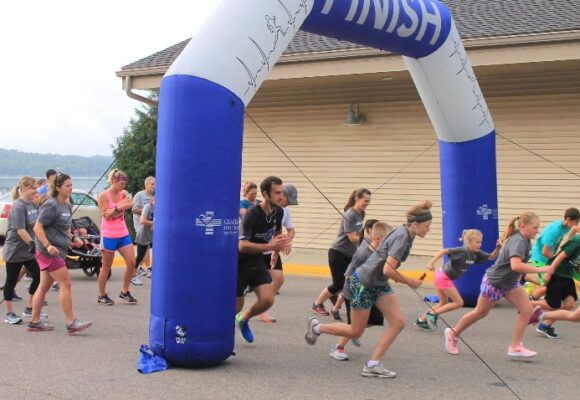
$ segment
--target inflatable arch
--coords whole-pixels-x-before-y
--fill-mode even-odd
[[[435,0],[258,0],[228,1],[224,0],[168,70],[161,83],[158,132],[155,249],[156,274],[153,282],[150,327],[150,341],[153,351],[175,365],[186,366],[218,364],[231,355],[234,345],[234,312],[237,263],[239,186],[241,179],[242,138],[245,108],[298,29],[396,53],[403,55],[439,139],[444,246],[458,246],[462,230],[467,227],[480,229],[484,234],[486,247],[493,247],[497,238],[497,197],[494,125],[454,23],[446,6]],[[457,285],[468,304],[475,304],[483,268],[473,268]]]

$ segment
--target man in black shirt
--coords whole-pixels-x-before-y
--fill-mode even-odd
[[[243,338],[248,342],[253,342],[254,338],[248,322],[253,317],[268,310],[274,304],[274,293],[271,286],[271,277],[268,270],[269,266],[265,266],[263,252],[277,252],[291,249],[291,239],[282,234],[282,225],[283,211],[280,205],[283,199],[284,189],[282,179],[270,175],[261,182],[260,187],[264,202],[248,210],[243,217],[239,242],[238,273],[237,285],[236,318],[236,323],[240,330]],[[244,292],[247,286],[253,287],[258,300],[249,308],[241,313],[244,303]]]

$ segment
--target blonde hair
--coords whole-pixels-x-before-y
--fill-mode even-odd
[[[25,190],[30,188],[36,185],[37,183],[36,179],[33,178],[29,176],[25,176],[20,179],[20,180],[17,186],[14,187],[11,192],[12,199],[14,200],[18,199],[19,195]]]
[[[378,222],[373,225],[371,232],[371,239],[378,236],[383,237],[387,235],[391,230],[392,232],[392,228],[389,224],[382,222]]]
[[[431,215],[430,210],[432,206],[432,202],[429,200],[423,200],[408,211],[406,215],[407,223],[408,225],[414,222],[424,222],[431,219]]]
[[[483,237],[483,235],[481,231],[477,229],[464,229],[462,233],[461,241],[465,244],[466,242],[470,242],[474,241],[476,237],[484,238]]]
[[[519,224],[528,225],[534,220],[540,218],[537,214],[532,211],[524,211],[519,217],[515,217],[511,219],[502,233],[499,239],[500,243],[504,244],[507,239],[519,231]]]
[[[150,181],[155,180],[155,177],[153,176],[149,176],[147,177],[146,177],[144,181],[144,185],[147,185]]]
[[[114,178],[121,175],[126,177],[128,175],[121,170],[116,168],[112,170],[111,171],[108,176],[107,181],[110,185],[111,183],[112,185]]]

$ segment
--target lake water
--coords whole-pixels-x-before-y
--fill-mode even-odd
[[[106,177],[105,177],[99,181],[99,177],[73,177],[73,188],[86,191],[92,190],[93,195],[96,195],[104,190],[107,186]],[[0,195],[9,191],[13,187],[17,185],[21,177],[0,177]]]

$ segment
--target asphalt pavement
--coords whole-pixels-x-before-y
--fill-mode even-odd
[[[271,325],[258,320],[250,322],[257,340],[251,344],[245,343],[236,331],[236,354],[220,366],[200,369],[174,369],[145,376],[136,370],[140,344],[146,343],[148,335],[150,281],[145,279],[145,286],[131,288],[140,303],[135,306],[118,304],[112,307],[99,306],[96,302],[97,292],[96,279],[72,270],[74,305],[78,318],[93,320],[94,327],[75,337],[67,336],[56,292],[49,292],[46,311],[57,330],[45,333],[29,333],[24,325],[16,326],[0,323],[0,399],[114,400],[141,399],[358,399],[517,399],[495,373],[522,399],[578,399],[577,376],[580,365],[580,325],[568,323],[555,325],[561,339],[554,340],[540,336],[530,327],[525,344],[540,353],[532,362],[511,361],[506,354],[515,315],[513,307],[502,303],[486,318],[467,331],[464,337],[494,373],[464,345],[460,345],[460,355],[446,355],[443,345],[443,322],[435,332],[420,332],[411,323],[425,307],[414,292],[405,286],[396,285],[395,289],[406,317],[407,326],[384,359],[385,366],[399,373],[396,379],[364,378],[359,374],[381,332],[379,328],[368,329],[362,339],[363,347],[346,347],[351,360],[339,362],[328,356],[335,338],[323,335],[312,348],[304,342],[307,318],[311,316],[310,303],[329,279],[308,277],[289,276],[271,313],[279,320]],[[115,268],[109,286],[111,295],[119,292],[122,269]],[[448,314],[447,320],[454,324],[466,309]],[[16,288],[19,294],[25,294],[25,281]],[[431,288],[420,289],[420,295],[435,293]],[[25,304],[15,303],[17,312],[21,312]]]

